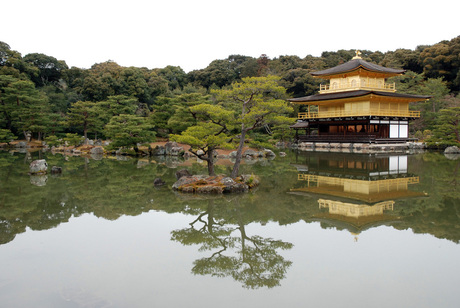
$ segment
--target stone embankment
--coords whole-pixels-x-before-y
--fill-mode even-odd
[[[296,145],[293,145],[293,147],[301,151],[319,151],[338,152],[361,153],[403,152],[410,151],[416,151],[425,149],[426,147],[424,143],[414,142],[386,144],[379,144],[357,143],[335,143],[303,142]]]

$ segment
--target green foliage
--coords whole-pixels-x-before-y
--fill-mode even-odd
[[[140,143],[153,142],[155,139],[155,134],[153,131],[153,126],[148,122],[147,118],[126,114],[121,114],[121,115],[112,117],[109,123],[105,127],[104,132],[106,136],[112,140],[112,147],[133,147],[136,153],[138,153],[138,148],[137,144]]]
[[[10,130],[6,129],[0,129],[0,143],[5,143],[9,144],[9,143],[17,138]]]
[[[208,200],[208,205],[201,211],[193,215],[199,216],[193,221],[188,228],[171,231],[171,239],[186,245],[200,245],[199,250],[203,252],[210,251],[210,256],[195,260],[193,264],[192,273],[202,275],[208,275],[216,277],[230,277],[241,283],[243,287],[250,289],[257,289],[263,287],[271,288],[280,285],[280,281],[285,277],[286,273],[292,262],[284,259],[279,253],[280,250],[287,250],[293,247],[291,243],[255,235],[249,235],[245,228],[250,210],[247,201],[244,205],[240,204],[240,197],[232,200],[223,199],[218,201]],[[225,205],[217,206],[221,201],[225,201]]]
[[[421,50],[419,49],[414,50],[404,49],[398,49],[394,51],[390,51],[385,54],[379,64],[387,67],[404,69],[410,71],[421,74],[423,72],[423,68],[420,64],[419,59]],[[379,63],[377,60],[376,63]]]
[[[133,97],[129,97],[125,95],[117,95],[113,96],[109,96],[106,100],[95,103],[98,108],[95,109],[99,114],[98,118],[103,122],[103,125],[107,124],[113,116],[118,116],[122,114],[129,114],[134,115],[139,107],[140,104],[137,98]]]
[[[280,78],[275,76],[268,76],[266,77],[253,77],[243,78],[242,82],[237,82],[233,83],[230,89],[226,89],[213,91],[216,95],[217,99],[227,105],[239,114],[236,123],[240,126],[239,135],[239,144],[236,159],[232,173],[232,178],[237,177],[246,135],[248,132],[266,125],[278,125],[292,123],[291,119],[285,115],[294,111],[292,107],[288,106],[284,99],[286,90],[278,84]]]
[[[317,93],[320,80],[311,77],[310,72],[326,69],[350,60],[355,54],[355,50],[324,51],[320,57],[309,55],[303,58],[291,55],[280,56],[272,59],[263,54],[258,58],[241,55],[231,55],[224,59],[213,60],[206,68],[185,73],[180,67],[172,66],[154,69],[121,66],[112,61],[94,64],[90,69],[68,68],[65,62],[45,54],[31,53],[23,57],[4,42],[0,42],[0,128],[9,129],[15,136],[26,130],[31,131],[39,138],[45,134],[63,131],[63,119],[69,114],[71,105],[77,102],[93,102],[102,107],[99,119],[103,122],[88,130],[96,133],[116,115],[131,114],[150,118],[158,136],[167,137],[170,133],[179,134],[197,123],[189,110],[190,106],[206,103],[215,104],[208,95],[210,91],[217,96],[218,91],[233,90],[233,84],[244,83],[243,78],[275,75],[279,77],[278,85],[283,86],[290,97],[299,97]],[[441,109],[458,106],[459,102],[456,96],[460,90],[460,36],[448,41],[443,41],[431,46],[418,46],[415,50],[399,49],[385,53],[361,50],[363,59],[383,66],[408,70],[405,75],[393,78],[399,93],[432,95],[430,101],[413,104],[410,109],[421,111],[421,118],[411,123],[411,132],[433,129]],[[270,124],[274,138],[290,138],[288,130],[276,131],[275,124]],[[84,132],[84,127],[80,124],[67,127],[66,132]],[[240,113],[241,107],[227,105],[226,107]],[[220,104],[228,103],[233,98],[219,99]],[[292,111],[285,114],[295,116]]]
[[[156,95],[164,93],[168,90],[168,85],[166,80],[153,71],[149,71],[143,68],[129,67],[123,67],[112,61],[105,62],[93,65],[86,75],[81,83],[81,92],[89,101],[104,101],[110,96],[124,95],[128,97],[135,97],[142,103],[150,104]]]
[[[101,119],[101,113],[102,109],[98,107],[96,103],[91,102],[87,101],[85,102],[79,101],[72,104],[67,115],[67,121],[68,125],[80,128],[83,130],[84,138],[86,141],[88,132],[97,132],[101,130],[103,123]]]
[[[75,133],[66,133],[65,137],[62,139],[66,142],[71,146],[77,146],[81,145],[84,140],[84,137],[79,135]]]
[[[430,138],[432,135],[432,131],[430,130],[424,130],[423,133],[423,138],[426,139]]]
[[[423,140],[424,138],[423,133],[419,130],[418,129],[414,135],[414,137],[418,139],[419,140]]]
[[[288,93],[295,97],[306,96],[316,94],[318,90],[320,84],[319,80],[312,77],[309,70],[300,68],[293,68],[286,72],[281,75],[282,79],[280,80],[280,84],[285,87]]]
[[[450,90],[457,92],[460,90],[460,80],[459,76],[460,66],[460,35],[450,41],[443,41],[424,49],[420,54],[420,63],[422,63],[424,74],[429,78],[443,78],[447,83]]]
[[[61,141],[60,143],[60,138],[59,138],[55,135],[49,135],[51,136],[47,136],[44,140],[49,146],[56,146],[60,145]]]
[[[50,84],[54,83],[58,83],[61,78],[63,73],[68,67],[64,61],[59,61],[55,58],[44,54],[36,53],[26,54],[23,59],[24,61],[37,69],[36,74],[32,74],[30,77],[37,87],[41,87]]]
[[[170,90],[178,89],[182,89],[185,84],[187,80],[187,75],[183,70],[182,68],[174,66],[169,65],[162,69],[157,69],[156,71],[158,75],[167,81]]]
[[[229,148],[230,146],[228,132],[233,120],[233,112],[226,110],[221,106],[217,105],[203,104],[199,104],[189,108],[190,111],[198,121],[196,125],[189,127],[179,135],[170,135],[170,139],[177,142],[190,145],[190,152],[207,162],[209,175],[214,175],[213,155],[213,151],[218,148]],[[202,153],[198,153],[198,149],[202,151]]]
[[[295,131],[289,127],[293,123],[295,123],[296,119],[292,118],[291,119],[288,123],[274,125],[272,129],[271,129],[273,133],[272,135],[272,139],[276,140],[287,141],[292,141],[294,137],[295,133]]]
[[[420,94],[421,88],[423,84],[424,80],[424,75],[422,74],[416,73],[412,71],[408,71],[400,76],[389,78],[388,83],[395,82],[398,92],[410,94]]]
[[[206,104],[210,103],[210,96],[202,93],[184,93],[180,92],[170,97],[158,97],[156,101],[152,106],[152,114],[150,115],[152,123],[154,123],[157,128],[157,133],[163,137],[167,137],[169,133],[178,134],[196,123],[196,116],[190,111],[190,107],[201,104]]]
[[[459,145],[460,141],[460,107],[451,107],[453,108],[442,109],[438,118],[433,132],[433,136],[428,140],[428,145],[443,148],[452,145]]]
[[[17,79],[13,77],[0,75],[1,98],[0,111],[3,116],[4,127],[14,132],[24,131],[30,131],[34,133],[38,133],[38,139],[40,139],[42,133],[47,132],[49,125],[50,107],[48,103],[48,99],[44,93],[37,90],[31,81]]]
[[[191,146],[191,150],[196,153],[196,150],[201,149],[206,154],[208,153],[209,149],[213,149],[226,147],[229,138],[225,134],[221,133],[222,127],[216,124],[208,122],[203,123],[199,123],[186,129],[181,135],[171,135],[171,140],[177,142],[186,144]],[[202,155],[197,155],[198,156],[204,156]]]

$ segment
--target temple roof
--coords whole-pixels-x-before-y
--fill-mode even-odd
[[[324,70],[310,73],[312,76],[319,77],[323,77],[340,74],[351,72],[360,68],[373,72],[392,75],[397,75],[401,74],[406,71],[402,69],[398,69],[388,68],[375,64],[367,62],[360,58],[354,58],[352,60],[340,65]]]
[[[414,101],[428,100],[431,96],[427,96],[407,94],[388,92],[368,90],[356,90],[354,91],[347,91],[330,93],[320,94],[296,98],[288,99],[288,101],[293,103],[298,102],[314,102],[331,100],[351,98],[369,95],[372,94],[379,96],[391,97],[398,98],[412,99]]]
[[[295,124],[290,126],[290,128],[298,128],[296,129],[302,128],[306,128],[310,125],[309,124],[308,122],[299,121],[301,122],[296,122]]]

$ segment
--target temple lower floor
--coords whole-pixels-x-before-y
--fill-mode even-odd
[[[317,120],[301,121],[290,127],[296,130],[296,141],[331,142],[405,142],[413,140],[409,138],[409,122],[407,119],[401,120],[377,119],[358,119],[354,120]]]

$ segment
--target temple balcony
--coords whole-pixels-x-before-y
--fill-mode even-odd
[[[321,94],[339,92],[343,91],[366,90],[372,90],[388,92],[396,92],[395,83],[388,83],[372,80],[367,81],[362,79],[361,82],[359,82],[355,81],[343,83],[333,82],[330,84],[321,84],[319,93]]]
[[[394,110],[382,110],[372,109],[370,110],[366,110],[358,111],[360,110],[348,111],[344,110],[336,111],[302,112],[298,113],[298,119],[310,119],[333,118],[356,117],[382,116],[383,117],[399,117],[420,118],[420,111]]]

